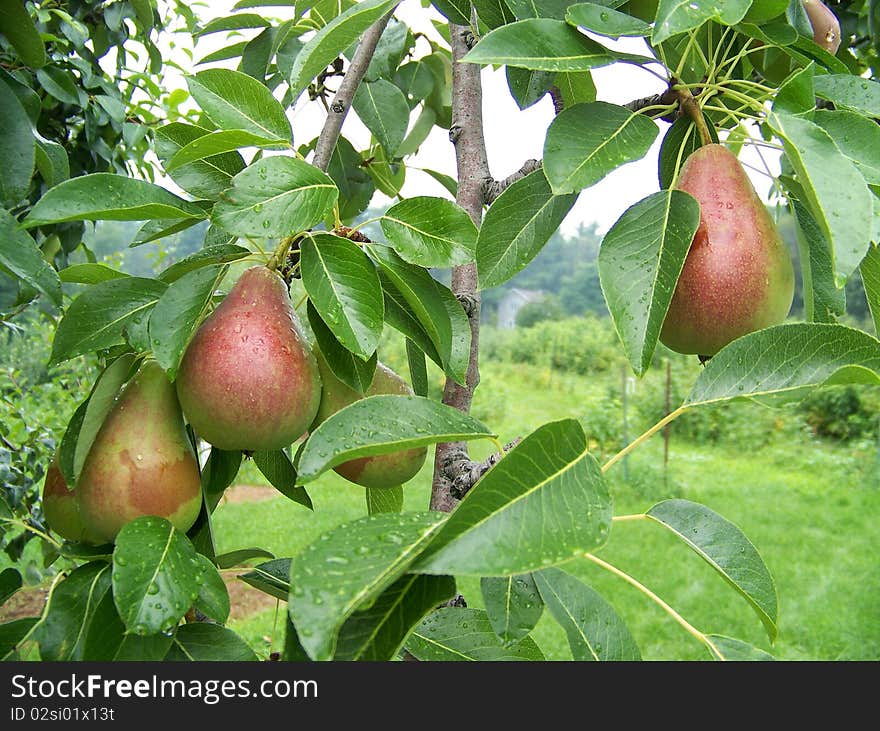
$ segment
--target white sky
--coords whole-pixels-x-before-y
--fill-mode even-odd
[[[504,69],[483,69],[485,136],[492,175],[500,179],[514,172],[529,158],[541,159],[545,133],[554,117],[552,102],[548,96],[528,110],[520,111],[508,92]],[[599,183],[583,191],[562,226],[563,233],[571,233],[581,224],[597,223],[600,232],[606,231],[628,207],[660,188],[657,178],[657,156],[666,124],[660,122],[661,130],[653,147],[642,160],[618,168]],[[660,79],[635,65],[616,64],[593,70],[598,100],[620,104],[663,91],[664,85]],[[435,127],[417,155],[407,160],[413,165],[455,175],[455,154],[446,131]],[[309,141],[319,134],[326,114],[320,102],[310,102],[304,94],[290,115],[296,144]],[[395,14],[413,29],[439,39],[429,19],[443,19],[433,8],[423,9],[419,0],[402,0]],[[404,197],[420,195],[449,196],[443,187],[427,174],[411,169],[401,192]],[[351,111],[342,132],[359,150],[369,146],[370,133]],[[235,0],[210,0],[210,8],[194,7],[202,21],[231,14]],[[204,36],[196,45],[194,56],[197,60],[227,43],[225,32]],[[616,42],[596,36],[604,44],[618,49],[648,55],[643,39],[621,39]],[[769,176],[749,172],[758,193],[765,199],[772,184]],[[172,52],[176,61],[191,72],[219,65],[214,64],[195,67],[184,54]],[[759,169],[764,167],[750,145],[739,158]],[[173,87],[186,88],[184,79],[169,69],[168,82]],[[778,155],[768,154],[766,149],[763,154],[775,175],[778,171]],[[286,8],[270,7],[261,10],[268,17],[282,17]],[[384,205],[389,199],[377,192],[373,204]],[[259,31],[242,31],[242,38],[252,37]],[[234,67],[234,61],[218,64]],[[173,186],[171,180],[159,182]]]

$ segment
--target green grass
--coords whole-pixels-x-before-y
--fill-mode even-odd
[[[623,480],[623,463],[609,471],[617,515],[640,513],[665,497],[681,497],[703,503],[740,527],[758,548],[776,581],[779,598],[779,639],[771,646],[756,614],[710,567],[663,528],[646,520],[616,523],[608,543],[597,555],[640,580],[700,631],[732,636],[750,642],[786,660],[880,660],[880,571],[876,559],[876,517],[880,512],[875,449],[835,447],[799,434],[792,440],[790,431],[759,448],[696,446],[673,436],[666,479],[662,470],[662,442],[659,436],[641,446],[628,460],[629,480]],[[562,376],[543,370],[489,362],[483,368],[483,380],[475,397],[474,414],[499,431],[503,441],[525,434],[547,421],[569,417],[580,418],[587,426],[602,404],[612,378]],[[366,514],[363,490],[330,473],[309,488],[316,509],[313,513],[281,497],[262,503],[222,504],[215,513],[215,534],[220,551],[259,545],[279,556],[291,556],[331,527]],[[569,562],[564,568],[584,579],[614,605],[629,626],[647,660],[708,660],[706,649],[642,593],[590,561]],[[283,625],[269,609],[231,625],[260,651],[266,651],[265,636],[274,637],[274,649],[279,647]],[[546,611],[533,635],[550,660],[571,658],[564,635]],[[432,469],[430,457],[423,470],[406,488],[405,510],[420,510],[427,507]],[[483,606],[477,579],[463,578],[458,587],[470,606]],[[756,404],[740,404],[736,412],[747,421]],[[491,444],[478,443],[472,451],[478,457],[493,451]],[[242,477],[250,481],[255,471],[248,470]]]

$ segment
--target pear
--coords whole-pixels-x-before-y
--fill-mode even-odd
[[[184,532],[192,526],[201,510],[201,495],[199,467],[186,431],[182,413],[173,387],[160,366],[154,361],[146,361],[131,380],[122,388],[100,428],[85,460],[75,489],[83,520],[88,529],[104,541],[113,542],[121,528],[135,518],[150,515],[166,518],[178,529]]]
[[[831,54],[836,54],[841,42],[841,30],[839,21],[834,12],[819,0],[804,0],[804,6],[813,29],[813,38],[815,43],[824,48]]]
[[[401,485],[414,477],[424,464],[427,453],[426,446],[384,454],[354,459],[336,466],[334,470],[340,475],[351,482],[370,488],[380,488]],[[403,378],[382,363],[378,362],[371,383],[363,396],[337,379],[320,353],[316,351],[323,387],[321,402],[315,420],[311,426],[312,430],[339,410],[364,397],[383,394],[413,395],[413,391]]]
[[[58,463],[58,455],[56,454],[47,471],[42,490],[42,507],[45,520],[49,528],[66,540],[97,545],[104,542],[101,538],[88,529],[83,520],[77,495],[74,491],[69,490]]]
[[[689,156],[682,168],[676,187],[694,196],[701,207],[699,227],[692,242],[661,331],[660,340],[673,351],[709,357],[733,340],[750,332],[781,323],[790,311],[794,291],[794,272],[791,256],[771,217],[735,155],[724,146],[716,143],[701,147]]]
[[[317,364],[310,345],[303,335],[285,283],[277,273],[263,266],[247,268],[217,308],[201,324],[185,351],[176,380],[177,393],[185,415],[197,435],[217,448],[227,450],[264,451],[287,447],[305,433],[317,412],[321,396],[321,382]]]

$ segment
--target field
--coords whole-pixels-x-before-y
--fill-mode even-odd
[[[682,497],[705,504],[742,528],[764,557],[777,583],[780,610],[778,642],[771,646],[754,612],[705,564],[665,531],[644,521],[617,523],[606,546],[596,554],[639,579],[699,630],[742,638],[785,660],[880,660],[880,570],[876,562],[876,517],[880,512],[880,493],[876,478],[876,449],[833,446],[803,434],[784,435],[761,448],[739,449],[736,444],[698,445],[676,435],[673,428],[665,487],[662,468],[663,442],[660,435],[643,445],[628,460],[629,480],[624,480],[622,464],[608,473],[614,486],[615,515],[639,514],[664,497]],[[215,531],[221,552],[259,544],[279,556],[291,556],[330,527],[365,514],[363,491],[332,474],[309,489],[316,508],[313,514],[283,498],[226,501],[215,513]],[[587,420],[608,389],[608,378],[552,374],[547,369],[489,362],[483,368],[483,381],[476,394],[475,413],[493,426],[492,412],[503,411],[502,440],[510,439],[549,420],[571,417]],[[596,588],[625,618],[647,660],[706,660],[705,649],[645,595],[592,563],[576,561],[564,566]],[[249,616],[235,619],[232,624],[263,655],[280,644],[283,627],[273,601]],[[564,634],[545,613],[534,634],[549,660],[570,659]],[[427,506],[431,473],[429,463],[406,490],[406,509],[419,510]],[[481,607],[479,582],[465,579],[458,586],[469,606]],[[731,407],[735,418],[749,423],[760,406],[744,402]],[[238,482],[260,483],[254,470],[245,469]],[[242,486],[235,495],[248,495]]]

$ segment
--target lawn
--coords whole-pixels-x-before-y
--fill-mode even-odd
[[[758,548],[776,581],[779,598],[779,639],[771,645],[756,614],[723,580],[673,536],[646,520],[616,523],[606,546],[596,553],[607,562],[635,576],[700,631],[732,636],[752,643],[785,660],[880,660],[880,570],[875,559],[877,544],[876,516],[880,514],[876,446],[837,447],[790,429],[760,446],[732,441],[719,445],[696,445],[672,434],[666,479],[662,471],[663,443],[659,435],[634,452],[627,466],[629,479],[624,481],[622,463],[610,471],[616,516],[640,513],[665,497],[682,497],[705,504],[739,526]],[[292,555],[331,527],[365,514],[363,490],[331,474],[309,487],[314,513],[281,497],[257,502],[226,502],[215,512],[215,533],[219,552],[258,545],[280,557]],[[509,440],[553,419],[579,417],[587,426],[608,391],[610,379],[553,374],[543,369],[487,362],[473,412]],[[619,578],[588,561],[573,561],[564,568],[585,580],[614,605],[630,627],[646,660],[706,660],[706,650],[655,603]],[[279,647],[283,627],[273,606],[231,623],[262,654]],[[549,660],[570,659],[564,634],[545,612],[533,635]],[[406,488],[405,510],[422,510],[428,504],[431,461]],[[478,580],[464,579],[457,586],[470,607],[482,606]],[[731,413],[747,423],[759,406],[743,402]],[[250,466],[242,472],[239,482],[262,483]],[[475,455],[491,452],[491,444],[476,444]]]

